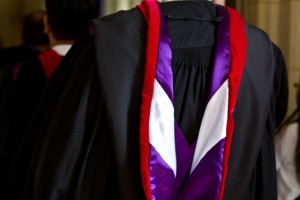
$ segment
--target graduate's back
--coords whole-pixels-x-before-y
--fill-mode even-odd
[[[147,199],[224,199],[228,200],[253,199],[276,199],[276,174],[273,138],[275,127],[275,111],[271,105],[274,100],[276,89],[274,85],[275,67],[272,42],[265,33],[250,25],[243,22],[234,11],[222,7],[218,8],[208,1],[198,0],[190,2],[173,2],[158,4],[154,1],[144,1],[144,4],[154,5],[154,18],[147,16],[147,6],[124,11],[95,20],[90,32],[75,44],[47,86],[29,133],[39,135],[35,144],[21,199]],[[226,21],[239,24],[234,34]],[[240,40],[236,42],[232,36],[238,32]],[[238,23],[230,17],[232,13],[239,19]]]

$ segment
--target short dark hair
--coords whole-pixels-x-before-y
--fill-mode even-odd
[[[100,0],[46,0],[45,3],[48,16],[48,22],[51,28],[55,38],[60,39],[69,40],[73,40],[77,38],[81,33],[87,30],[88,26],[90,20],[98,17],[100,12]]]
[[[44,33],[44,22],[43,22],[45,14],[47,13],[43,10],[36,10],[27,14],[24,19],[23,24],[23,30],[22,35],[23,41],[25,44],[34,45],[45,45],[49,43],[47,34]]]

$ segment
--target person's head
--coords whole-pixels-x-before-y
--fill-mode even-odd
[[[73,40],[77,38],[81,33],[87,30],[89,20],[93,19],[98,17],[100,12],[100,0],[45,0],[45,4],[47,13],[47,17],[45,21],[47,28],[46,32],[51,30],[52,33],[55,39],[60,40]]]
[[[31,12],[25,16],[23,23],[22,39],[25,44],[34,46],[41,45],[48,45],[49,43],[48,36],[44,32],[44,25],[43,21],[46,14],[46,12],[42,10],[37,10]]]

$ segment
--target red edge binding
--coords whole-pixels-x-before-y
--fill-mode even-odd
[[[231,64],[230,62],[229,83],[229,98],[228,113],[227,130],[227,134],[225,144],[224,157],[223,164],[222,179],[219,197],[219,200],[222,200],[224,193],[226,179],[227,175],[228,165],[228,161],[234,126],[233,112],[236,104],[240,83],[246,60],[247,42],[245,27],[244,21],[238,12],[226,6],[229,16],[229,23],[230,45],[230,56]]]
[[[145,194],[147,200],[152,200],[152,197],[150,183],[150,176],[149,159],[150,155],[149,132],[149,128],[150,112],[153,93],[155,76],[157,61],[157,56],[159,40],[160,26],[160,14],[158,4],[155,0],[144,0],[137,8],[141,11],[145,18],[148,24],[148,28],[147,35],[148,33],[147,41],[146,60],[143,90],[142,91],[142,101],[140,115],[140,154],[141,174],[143,187]]]

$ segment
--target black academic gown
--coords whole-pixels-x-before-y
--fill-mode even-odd
[[[141,94],[144,76],[147,25],[143,16],[136,8],[128,11],[122,11],[95,21],[92,33],[87,35],[75,44],[47,85],[46,89],[26,139],[15,161],[14,175],[12,179],[13,197],[23,199],[123,199],[138,200],[145,199],[140,173],[139,132],[139,125]],[[240,86],[236,107],[233,113],[235,124],[228,164],[228,172],[223,200],[232,200],[277,199],[275,161],[273,141],[275,125],[275,111],[271,105],[276,89],[274,85],[275,65],[272,43],[265,33],[246,23],[246,30],[248,43],[246,63]],[[178,56],[182,55],[194,57],[189,50],[196,48],[207,48],[208,53],[201,53],[210,64],[213,50],[215,23],[198,22],[196,26],[188,21],[168,21],[168,22],[172,43],[173,57],[178,48],[182,48],[189,53],[180,52]],[[209,18],[215,15],[215,7],[209,2],[200,0],[193,2],[174,2],[166,3],[162,6],[167,12]],[[187,114],[176,114],[185,111],[190,104],[185,99],[177,100],[176,95],[185,92],[191,97],[199,92],[187,92],[192,83],[189,78],[181,80],[177,68],[173,66],[175,93],[175,117],[181,127],[191,127],[179,117],[195,115],[195,108]],[[204,75],[192,80],[201,80],[202,86],[206,87],[208,70]],[[197,112],[202,112],[200,97],[196,101]],[[187,23],[186,28],[177,29],[179,23]],[[204,89],[200,96],[205,95]]]
[[[39,101],[41,95],[48,79],[45,74],[43,64],[38,56],[30,61],[13,65],[8,65],[0,70],[0,186],[0,194],[4,199],[8,199],[8,197],[3,197],[8,194],[10,185],[12,164],[17,151],[22,143],[23,139]],[[62,58],[59,55],[55,54],[55,58],[51,57],[54,61],[52,62],[53,66],[57,65],[56,61]],[[49,59],[48,51],[40,55]]]
[[[0,177],[1,175],[0,181],[1,187],[0,192],[2,196],[6,193],[10,178],[9,175],[13,158],[22,140],[26,130],[32,117],[41,94],[46,82],[46,78],[40,63],[37,58],[34,60],[21,65],[9,65],[3,68],[0,72]],[[17,68],[20,68],[19,72]]]

